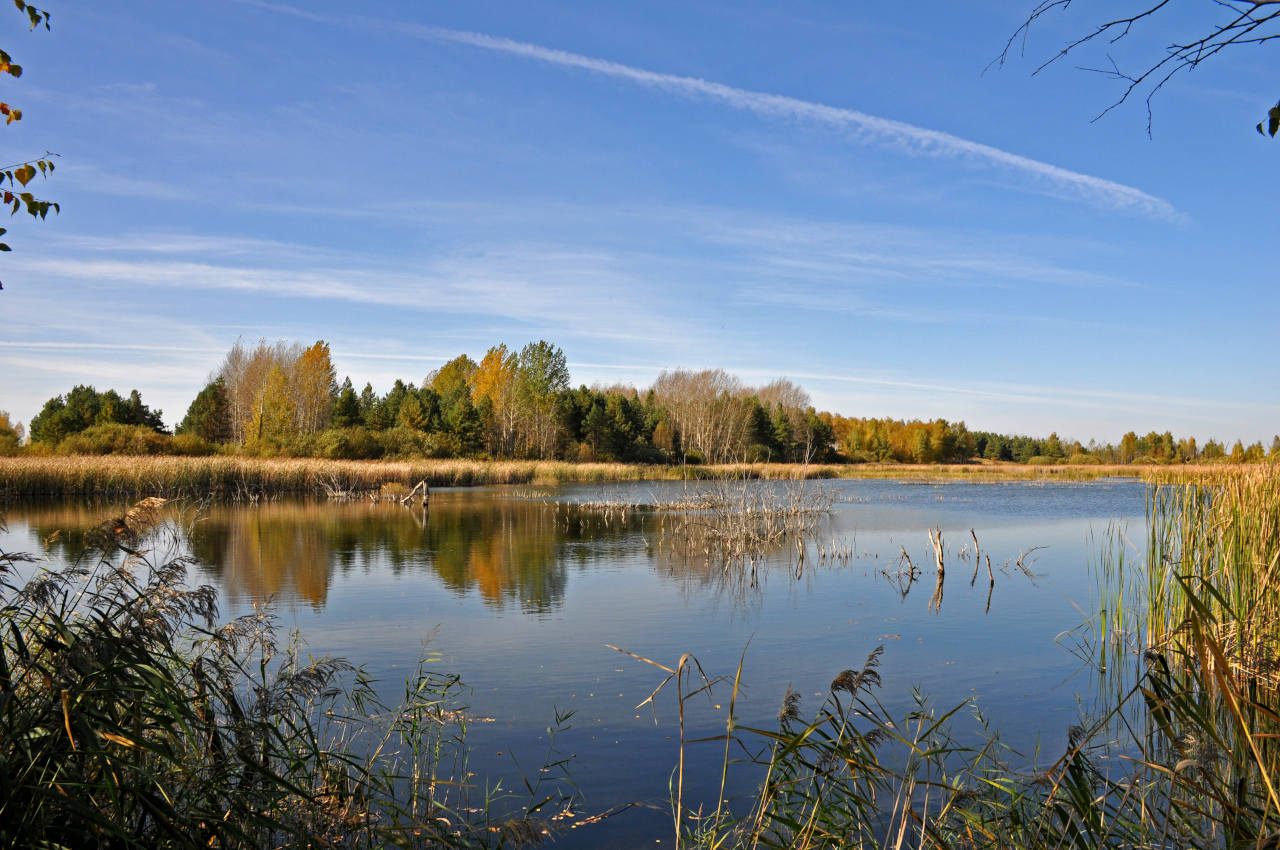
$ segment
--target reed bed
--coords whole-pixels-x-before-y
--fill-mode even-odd
[[[1264,681],[1271,689],[1280,686],[1280,473],[1258,470],[1225,478],[1208,485],[1192,483],[1152,489],[1148,512],[1151,519],[1147,542],[1146,645],[1159,651],[1186,651],[1188,622],[1194,615],[1213,622],[1213,639],[1221,648],[1230,673],[1238,678]]]
[[[1096,701],[1067,732],[1059,753],[1022,754],[1009,750],[970,703],[939,708],[917,693],[911,710],[894,717],[877,699],[883,648],[875,648],[862,666],[837,673],[817,710],[806,720],[798,692],[786,690],[774,728],[747,728],[736,715],[742,665],[730,676],[709,677],[691,654],[670,666],[627,652],[666,674],[649,699],[654,701],[672,681],[680,729],[680,753],[671,788],[675,846],[690,848],[932,848],[954,850],[985,848],[1150,848],[1280,848],[1280,687],[1275,674],[1280,606],[1280,476],[1274,468],[1215,473],[1213,481],[1152,488],[1148,509],[1149,535],[1145,551],[1133,546],[1113,527],[1101,557],[1099,609],[1079,635],[1081,656],[1091,669]],[[689,707],[716,688],[730,691],[723,734],[694,740],[685,734]],[[714,759],[720,768],[720,795],[710,804],[689,799],[684,780],[690,762]],[[745,768],[761,779],[755,793],[737,801],[725,799],[728,772]],[[978,728],[962,736],[952,730],[970,713]]]
[[[29,496],[78,496],[131,497],[141,495],[247,498],[295,493],[322,494],[329,492],[378,492],[385,484],[398,484],[410,489],[421,481],[432,487],[504,484],[544,484],[630,480],[658,477],[666,468],[609,464],[577,464],[536,461],[489,462],[464,460],[382,461],[345,461],[310,459],[257,459],[222,456],[194,458],[158,457],[69,456],[0,458],[0,494],[11,498]]]
[[[51,572],[23,554],[0,553],[0,847],[230,848],[293,847],[519,847],[541,842],[551,831],[552,821],[542,809],[565,799],[555,790],[556,752],[527,786],[530,796],[499,817],[503,803],[471,786],[467,769],[466,713],[457,676],[435,672],[429,656],[406,681],[402,703],[383,703],[369,678],[340,659],[307,657],[295,640],[279,640],[271,613],[263,609],[219,627],[213,588],[188,588],[183,558],[150,561],[140,553],[144,535],[156,517],[158,498],[100,525],[97,556]]]
[[[1124,466],[1026,466],[999,464],[912,466],[892,464],[816,465],[778,464],[735,464],[700,466],[675,466],[547,461],[425,460],[393,461],[352,461],[302,458],[265,459],[220,455],[207,457],[76,455],[0,457],[0,498],[64,496],[135,497],[142,496],[248,498],[294,493],[324,494],[327,490],[364,493],[378,491],[385,483],[411,487],[423,480],[431,487],[511,484],[541,486],[567,483],[651,480],[789,480],[843,478],[891,478],[925,482],[1030,480],[1085,481],[1124,475],[1161,483],[1220,480],[1248,473],[1249,467],[1217,465],[1192,467]]]
[[[792,548],[795,569],[800,570],[805,559],[806,545],[814,536],[821,519],[830,513],[834,496],[827,490],[798,480],[779,485],[745,479],[718,482],[715,486],[677,501],[656,506],[664,514],[659,524],[657,548],[674,561],[688,563],[701,559],[705,566],[727,573],[733,571],[744,571],[748,586],[754,586],[758,579],[757,563],[767,555]]]

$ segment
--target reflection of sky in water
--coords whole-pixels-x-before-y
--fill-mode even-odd
[[[270,503],[255,507],[215,506],[195,524],[191,550],[207,564],[196,578],[220,588],[224,618],[241,613],[255,601],[274,597],[282,628],[299,627],[313,653],[341,655],[363,665],[395,694],[428,637],[442,664],[472,687],[473,712],[495,722],[472,725],[473,767],[480,776],[513,775],[512,753],[526,772],[537,769],[556,707],[578,712],[558,746],[577,755],[572,772],[592,811],[625,801],[647,801],[658,808],[629,812],[564,845],[599,846],[636,830],[667,840],[667,780],[675,761],[673,697],[659,700],[657,714],[635,708],[662,679],[659,671],[605,648],[609,643],[671,665],[686,651],[695,654],[710,674],[731,674],[746,646],[740,722],[770,728],[788,682],[805,695],[802,711],[815,710],[832,677],[884,644],[882,701],[892,709],[906,710],[913,686],[920,686],[940,708],[974,695],[1007,742],[1029,752],[1040,738],[1046,754],[1057,754],[1076,715],[1075,691],[1087,688],[1075,660],[1056,639],[1081,623],[1091,606],[1090,570],[1112,519],[1127,520],[1139,537],[1146,487],[1135,482],[908,485],[890,481],[832,481],[804,485],[828,487],[838,500],[819,534],[858,556],[834,567],[810,562],[800,579],[792,578],[789,554],[778,555],[755,591],[718,578],[718,571],[667,561],[658,542],[660,516],[644,510],[612,523],[553,503],[584,500],[667,501],[686,492],[680,482],[572,486],[512,500],[500,489],[436,491],[426,518],[397,505]],[[6,551],[37,551],[54,528],[83,529],[104,516],[104,510],[49,507],[10,509]],[[691,705],[690,737],[722,733],[728,686]],[[925,529],[940,525],[949,550],[942,608],[930,611],[934,562]],[[973,529],[997,572],[989,610],[985,564],[972,588],[973,562],[959,560]],[[925,574],[905,597],[879,571],[896,569],[902,546]],[[693,769],[690,786],[713,801],[717,745],[707,744],[705,770]],[[1035,581],[1003,566],[1034,546]],[[972,724],[962,711],[957,726]]]

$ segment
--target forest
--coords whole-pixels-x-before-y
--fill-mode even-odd
[[[339,384],[327,343],[263,342],[249,346],[238,340],[194,399],[172,435],[165,430],[160,411],[149,409],[136,389],[127,396],[82,385],[49,399],[26,431],[0,411],[0,454],[238,455],[346,459],[485,458],[664,464],[777,463],[959,463],[981,460],[1029,464],[1102,464],[1218,462],[1248,463],[1280,458],[1280,435],[1265,449],[1262,443],[1225,445],[1170,433],[1126,434],[1115,444],[1062,439],[1055,432],[1044,438],[969,430],[963,422],[850,417],[815,409],[806,390],[784,378],[753,388],[721,369],[663,371],[648,389],[617,385],[572,388],[566,357],[559,347],[542,339],[514,350],[502,344],[491,347],[478,362],[464,353],[425,376],[420,384],[399,380],[383,395],[366,382],[359,391],[348,376]]]

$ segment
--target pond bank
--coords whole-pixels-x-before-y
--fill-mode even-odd
[[[221,456],[206,457],[82,456],[0,458],[0,498],[63,496],[134,497],[138,496],[248,498],[286,494],[323,494],[334,490],[372,492],[389,483],[411,487],[423,480],[431,487],[512,484],[548,484],[734,478],[771,479],[898,478],[922,481],[1057,480],[1081,481],[1115,477],[1135,477],[1161,484],[1235,475],[1249,466],[1029,466],[988,463],[912,466],[893,464],[737,464],[709,466],[677,466],[549,461],[424,460],[362,461],[312,459],[267,459]]]

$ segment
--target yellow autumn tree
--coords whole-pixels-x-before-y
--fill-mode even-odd
[[[10,414],[6,411],[0,411],[0,455],[10,455],[17,454],[23,437],[23,428],[21,424],[15,424],[11,421]]]
[[[251,350],[238,339],[226,356],[215,377],[222,379],[225,395],[229,430],[235,442],[245,444],[257,438],[259,409],[269,376],[278,368],[284,373],[286,391],[289,384],[288,377],[302,352],[300,345],[281,342],[272,345],[261,339]]]
[[[518,365],[517,356],[508,350],[504,343],[490,348],[470,376],[470,383],[473,403],[478,406],[486,400],[491,404],[493,415],[493,442],[499,454],[510,456],[514,451],[519,419],[519,410],[514,400],[514,388]]]
[[[294,405],[294,424],[298,432],[308,434],[322,430],[328,425],[337,391],[336,374],[331,361],[329,345],[321,339],[302,351],[292,365],[290,390]]]
[[[272,364],[258,398],[250,428],[249,442],[260,445],[286,442],[293,432],[296,408],[290,389],[288,373],[278,364]]]
[[[479,366],[466,354],[458,356],[430,374],[425,382],[440,398],[443,405],[453,404],[465,392],[470,392],[471,379]]]

